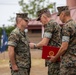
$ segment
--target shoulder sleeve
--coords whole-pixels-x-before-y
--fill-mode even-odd
[[[12,46],[16,47],[18,43],[19,39],[18,35],[15,33],[11,33],[8,39],[8,46]]]
[[[44,33],[44,37],[49,38],[49,40],[52,36],[52,32],[53,34],[54,27],[53,23],[48,23],[46,27],[45,28]]]
[[[49,22],[46,27],[44,33],[44,37],[51,39],[49,38],[51,38],[53,33],[55,29],[55,26],[58,24],[55,22]]]
[[[65,25],[64,27],[63,25],[62,34],[62,42],[69,42],[71,34],[72,34],[72,27],[68,26],[70,25]]]

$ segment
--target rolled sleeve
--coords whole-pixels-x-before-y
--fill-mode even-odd
[[[44,38],[49,38],[49,40],[52,36],[52,33],[46,32],[44,34]]]
[[[8,39],[8,46],[12,46],[16,47],[18,43],[19,39],[19,37],[15,34],[11,34]]]
[[[18,44],[12,41],[8,41],[8,46],[12,46],[16,47],[17,45]]]
[[[70,37],[66,36],[62,36],[62,42],[69,42]]]

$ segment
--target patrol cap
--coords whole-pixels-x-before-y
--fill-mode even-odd
[[[63,10],[64,11],[69,10],[68,6],[60,6],[62,7],[57,7],[58,12],[57,16],[59,16]]]
[[[25,21],[29,21],[28,14],[29,13],[16,13],[16,16],[21,18],[25,20]]]
[[[49,8],[45,8],[43,9],[42,9],[38,11],[37,12],[37,17],[38,15],[37,21],[39,21],[41,17],[42,14],[46,13],[50,13],[51,12],[47,9]]]

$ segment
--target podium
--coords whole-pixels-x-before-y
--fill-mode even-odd
[[[55,56],[59,49],[59,47],[51,46],[43,46],[42,51],[42,59],[51,59],[50,56]],[[58,61],[60,61],[60,58],[58,58]]]

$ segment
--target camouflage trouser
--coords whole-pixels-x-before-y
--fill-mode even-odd
[[[52,63],[48,65],[48,75],[59,75],[60,69],[60,62],[55,62],[57,63]]]
[[[76,66],[72,67],[66,67],[63,65],[61,65],[60,68],[60,75],[76,75]]]
[[[30,75],[30,68],[28,69],[22,69],[20,67],[18,71],[13,71],[11,68],[11,75]]]

